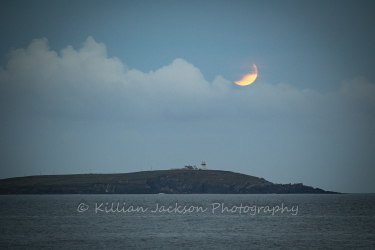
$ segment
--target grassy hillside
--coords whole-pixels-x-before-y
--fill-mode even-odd
[[[205,170],[160,170],[158,171],[145,171],[129,173],[107,174],[87,174],[65,175],[48,175],[32,176],[4,179],[0,180],[0,189],[4,188],[15,187],[46,186],[58,186],[62,185],[67,186],[83,186],[90,185],[93,183],[122,183],[122,182],[134,184],[146,184],[147,180],[161,176],[168,175],[182,175],[187,182],[194,182],[198,180],[203,180],[213,182],[241,182],[253,181],[254,184],[264,182],[264,180],[259,178],[247,175],[235,173],[227,171]]]
[[[108,194],[125,194],[130,193],[137,194],[160,193],[158,192],[169,193],[324,193],[324,190],[304,186],[301,184],[286,185],[274,184],[261,178],[227,171],[207,170],[184,170],[179,170],[144,171],[131,173],[115,174],[89,174],[67,175],[47,175],[35,176],[12,178],[0,180],[0,194]]]

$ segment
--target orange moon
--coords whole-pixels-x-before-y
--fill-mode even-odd
[[[255,64],[253,64],[253,69],[251,73],[246,75],[239,81],[235,81],[236,84],[242,86],[250,85],[252,83],[256,80],[258,73],[257,68]]]

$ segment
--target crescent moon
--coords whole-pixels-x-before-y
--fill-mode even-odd
[[[235,81],[236,84],[241,86],[245,86],[249,85],[255,81],[257,77],[258,73],[257,68],[255,64],[253,64],[253,69],[251,73],[244,76],[241,80],[237,81]]]

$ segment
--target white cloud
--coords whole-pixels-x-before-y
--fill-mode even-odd
[[[69,45],[59,53],[50,50],[47,39],[36,39],[25,49],[17,49],[10,53],[6,69],[0,69],[3,109],[8,115],[26,110],[32,114],[79,119],[127,119],[136,118],[201,119],[216,117],[225,119],[229,117],[266,117],[273,116],[304,117],[322,115],[326,117],[328,113],[338,111],[341,104],[349,101],[367,105],[374,105],[374,85],[358,79],[345,83],[339,92],[325,95],[309,89],[299,90],[287,84],[273,85],[259,80],[250,86],[240,88],[218,75],[213,82],[208,82],[198,68],[182,59],[175,59],[172,63],[157,70],[145,73],[135,69],[130,69],[117,58],[108,58],[105,45],[96,41],[89,36],[81,48],[76,50]]]

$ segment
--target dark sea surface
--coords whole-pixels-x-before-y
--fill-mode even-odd
[[[375,249],[375,194],[338,194],[240,195],[176,195],[159,194],[155,195],[0,195],[0,249],[172,249]]]

